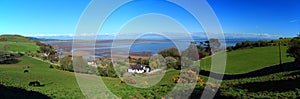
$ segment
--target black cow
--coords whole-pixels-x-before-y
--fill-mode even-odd
[[[29,70],[24,70],[24,73],[29,73]]]
[[[40,82],[38,81],[32,81],[31,83],[30,81],[28,85],[31,86],[35,86],[33,87],[37,86],[41,86]]]

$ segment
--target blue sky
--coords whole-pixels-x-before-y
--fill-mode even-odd
[[[223,29],[224,33],[231,33],[236,35],[251,34],[261,34],[288,37],[296,36],[300,31],[300,0],[208,0],[208,2],[216,14]],[[9,34],[32,35],[55,35],[72,34],[76,29],[76,27],[81,15],[91,0],[0,0],[0,34]],[[161,1],[147,1],[152,3],[152,5],[142,4],[146,2],[139,1],[134,5],[124,6],[115,12],[113,14],[107,21],[107,22],[103,28],[105,32],[110,33],[117,32],[116,27],[118,27],[132,16],[143,13],[150,13],[152,12],[163,13],[172,17],[186,26],[190,32],[203,32],[200,25],[195,23],[192,17],[181,9],[171,4]]]

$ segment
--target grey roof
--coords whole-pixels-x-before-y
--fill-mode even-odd
[[[136,65],[130,65],[129,69],[144,70],[143,69],[143,65],[138,64]]]

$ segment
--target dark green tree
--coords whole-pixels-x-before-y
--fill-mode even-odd
[[[218,39],[212,38],[207,41],[205,41],[206,45],[206,52],[210,53],[209,54],[210,56],[213,52],[214,53],[218,51],[220,46],[221,46],[221,44]]]
[[[288,55],[288,56],[293,57],[295,58],[295,62],[300,62],[300,33],[298,36],[292,39],[289,43],[289,47],[287,51]]]
[[[165,58],[166,64],[168,69],[172,68],[176,69],[180,69],[180,65],[177,64],[177,60],[175,58],[171,57],[167,57]]]
[[[139,64],[143,64],[142,58],[138,58],[137,62],[135,63]]]
[[[67,57],[62,58],[60,61],[61,69],[67,71],[74,71],[71,57],[65,56]]]
[[[166,49],[165,49],[158,52],[158,54],[162,55],[164,57],[168,57],[168,56],[176,58],[179,58],[180,56],[178,49],[175,47],[171,47]]]
[[[45,59],[49,59],[50,57],[50,55],[55,55],[56,51],[54,49],[51,45],[42,45],[40,48],[40,52],[42,52],[43,56],[47,58]]]
[[[199,52],[198,54],[198,48],[196,47],[196,43],[192,42],[191,42],[188,48],[185,50],[183,52],[184,57],[188,57],[189,59],[194,60],[194,61],[199,60],[199,54],[198,56]]]

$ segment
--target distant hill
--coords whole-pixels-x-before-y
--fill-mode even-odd
[[[36,46],[36,41],[30,39],[26,37],[18,35],[0,35],[0,50],[3,50],[3,47],[6,46],[8,47],[8,51],[17,52],[37,52],[35,51],[39,50],[39,46],[37,44]]]
[[[0,35],[1,40],[0,41],[3,42],[22,42],[24,43],[27,42],[29,43],[32,42],[30,43],[35,42],[30,39],[26,37],[19,35]]]
[[[30,37],[26,37],[28,38],[35,41],[62,41],[58,39],[50,39],[42,38]]]

